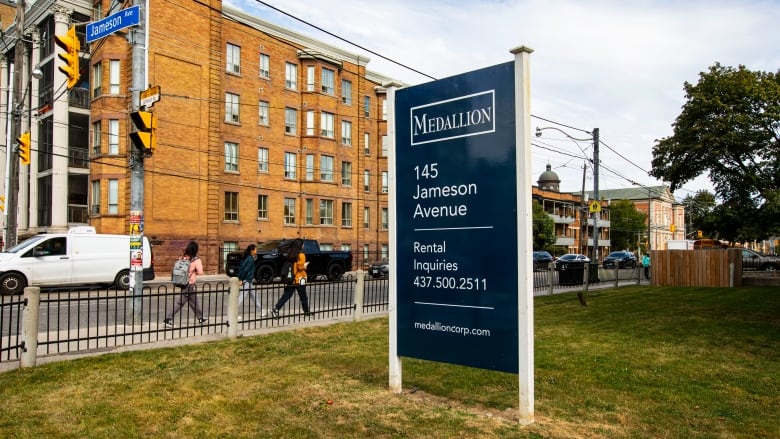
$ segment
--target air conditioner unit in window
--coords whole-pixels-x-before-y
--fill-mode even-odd
[[[239,122],[239,115],[235,114],[232,114],[231,117],[232,122],[237,123]]]
[[[289,133],[290,134],[294,133],[294,131],[293,127],[289,126],[285,126],[285,133]]]
[[[324,93],[328,93],[329,89],[328,87],[323,85],[322,87],[321,85],[321,91]]]
[[[233,64],[231,67],[233,72],[236,73],[240,73],[240,65],[237,64]]]

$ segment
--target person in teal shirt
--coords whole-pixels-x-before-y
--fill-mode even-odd
[[[644,268],[644,274],[647,280],[648,278],[649,280],[649,272],[651,263],[650,262],[650,258],[649,254],[645,254],[642,260],[642,264]]]

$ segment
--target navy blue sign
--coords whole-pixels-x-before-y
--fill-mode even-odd
[[[395,103],[396,128],[396,234],[398,318],[398,355],[516,373],[518,369],[518,342],[517,215],[514,61],[397,91]]]
[[[86,28],[86,42],[89,43],[104,37],[121,29],[140,24],[140,6],[136,5],[117,12],[96,22],[87,23]]]

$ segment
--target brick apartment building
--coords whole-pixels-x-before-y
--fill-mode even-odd
[[[325,248],[353,250],[358,265],[388,254],[386,107],[384,85],[391,79],[366,69],[370,59],[246,14],[217,1],[149,0],[146,66],[133,64],[132,27],[86,45],[84,24],[117,12],[114,2],[29,2],[24,22],[7,27],[3,40],[8,51],[0,69],[0,82],[5,88],[18,73],[30,78],[22,105],[22,131],[30,130],[33,150],[30,166],[20,168],[18,240],[36,233],[65,230],[75,225],[92,224],[100,233],[128,233],[131,196],[130,173],[131,89],[134,68],[144,68],[149,86],[160,86],[161,98],[151,109],[158,121],[156,151],[144,161],[143,233],[153,241],[158,274],[163,275],[190,239],[198,240],[207,273],[221,272],[224,251],[243,249],[249,243],[284,237],[317,238]],[[53,35],[63,35],[74,23],[82,41],[81,81],[68,92]],[[14,47],[25,47],[25,65],[13,69]],[[44,72],[40,80],[29,77],[34,66]],[[23,30],[22,45],[16,45],[19,25]],[[10,97],[3,94],[2,105],[8,105]],[[8,123],[9,115],[3,113],[0,121]]]

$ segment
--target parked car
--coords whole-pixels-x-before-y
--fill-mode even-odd
[[[614,268],[616,264],[620,268],[635,268],[637,264],[636,258],[634,254],[628,251],[616,251],[611,253],[603,259],[603,268]]]
[[[564,270],[568,267],[569,263],[582,264],[586,264],[590,262],[590,258],[585,255],[579,254],[565,254],[555,259],[555,270]]]
[[[535,271],[540,270],[548,270],[549,263],[553,261],[553,257],[549,252],[545,251],[533,251],[533,268]]]
[[[389,274],[389,261],[386,259],[382,259],[382,260],[374,262],[369,266],[368,272],[371,277],[375,279],[382,278],[388,278]]]
[[[780,269],[780,257],[774,256],[770,256],[748,249],[742,249],[742,264],[743,270],[751,270],[774,271]]]

